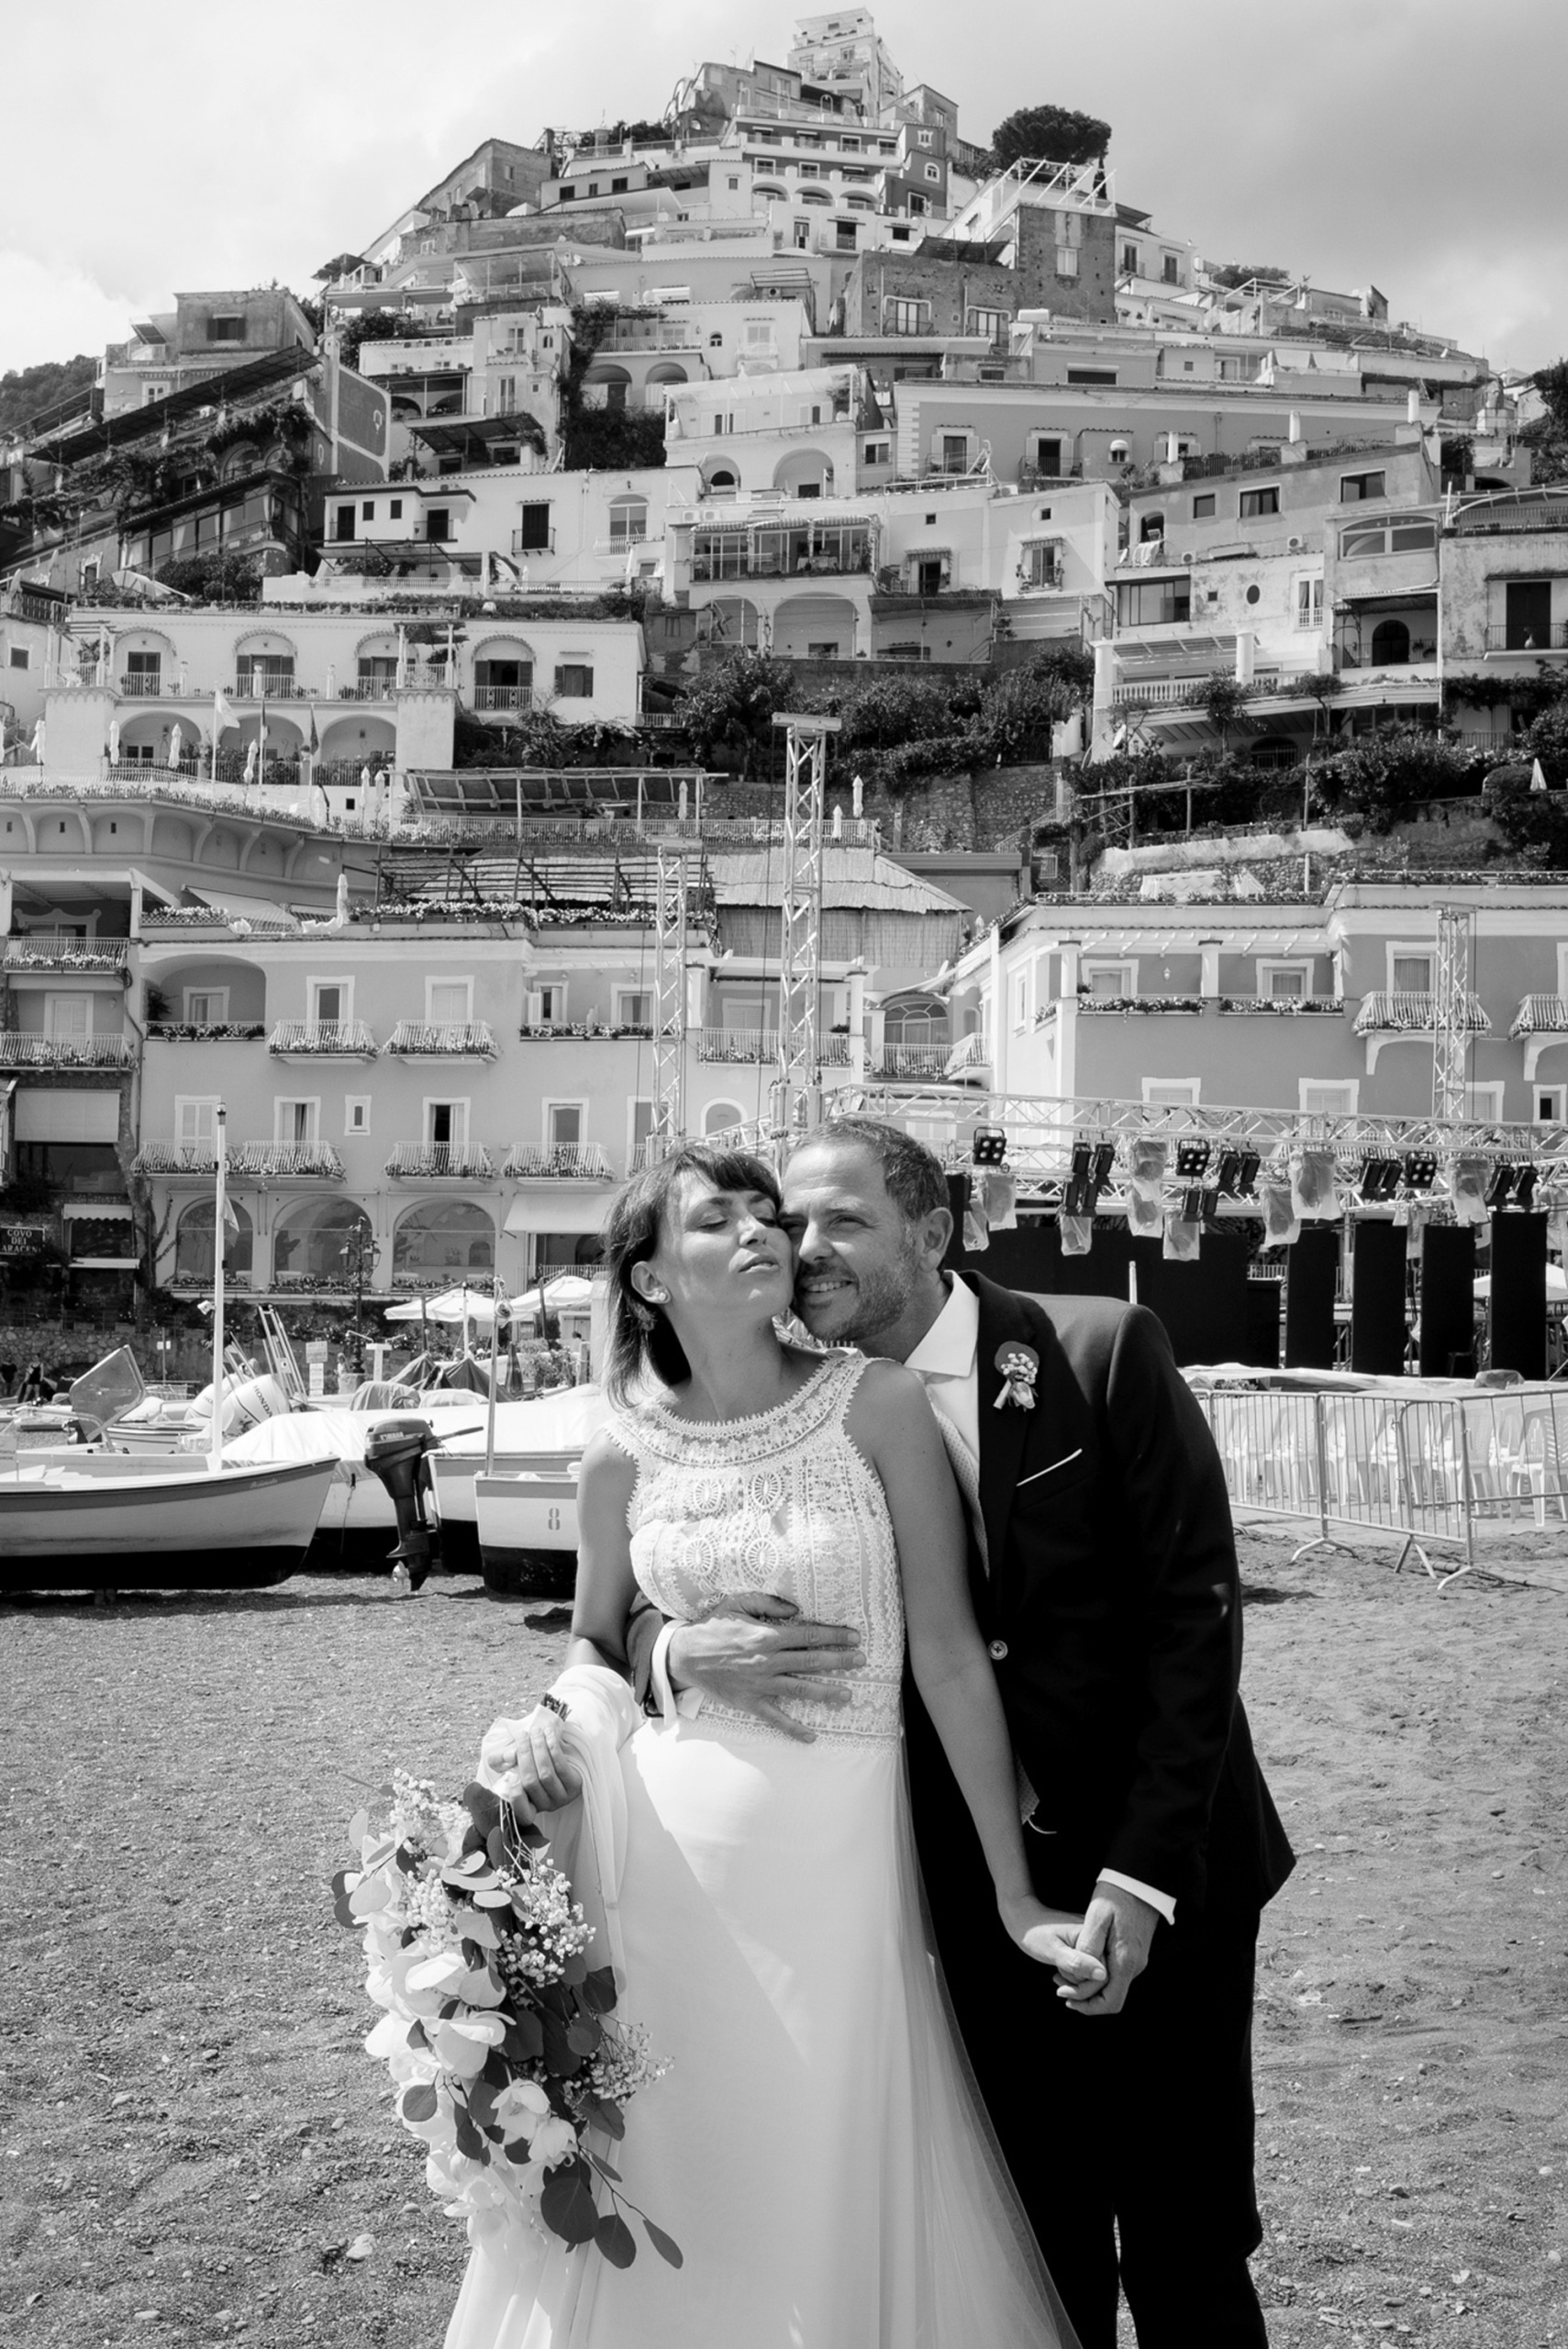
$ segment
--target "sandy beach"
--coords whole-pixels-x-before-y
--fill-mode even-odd
[[[423,2185],[418,2150],[391,2119],[384,2074],[359,2044],[368,2021],[357,1943],[332,1921],[326,1884],[360,1793],[398,1763],[459,1787],[486,1722],[547,1687],[562,1639],[561,1612],[494,1604],[473,1580],[437,1581],[404,1603],[372,1578],[305,1578],[255,1596],[9,1602],[0,1608],[7,2074],[0,2116],[0,2329],[20,2349],[114,2349],[130,2342],[438,2349],[464,2250]],[[1443,1591],[1381,1550],[1316,1550],[1292,1564],[1299,1536],[1247,1532],[1247,1696],[1261,1752],[1301,1859],[1263,1923],[1258,2021],[1259,2155],[1266,2240],[1256,2268],[1275,2344],[1404,2339],[1521,2349],[1568,2338],[1568,2131],[1563,2119],[1568,1973],[1562,1662],[1568,1619],[1568,1541],[1531,1531],[1488,1542],[1482,1571]]]

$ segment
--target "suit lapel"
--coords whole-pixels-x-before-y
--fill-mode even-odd
[[[1036,1413],[1010,1404],[995,1407],[1004,1384],[995,1358],[999,1348],[1009,1339],[1033,1343],[1035,1335],[1018,1295],[970,1272],[963,1275],[976,1290],[980,1306],[978,1346],[976,1365],[980,1430],[979,1490],[992,1576],[998,1575],[1004,1556],[1006,1530],[1027,1439],[1041,1402],[1038,1386]]]

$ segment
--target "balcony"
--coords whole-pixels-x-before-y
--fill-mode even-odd
[[[95,940],[58,931],[35,930],[25,936],[7,938],[4,944],[4,967],[8,970],[54,971],[85,974],[119,974],[128,967],[128,941],[121,939]]]
[[[545,1180],[608,1182],[614,1180],[614,1172],[601,1146],[595,1143],[542,1145],[513,1145],[503,1170],[506,1176],[522,1181]]]
[[[1486,652],[1509,652],[1536,653],[1568,650],[1568,621],[1560,621],[1546,627],[1534,627],[1522,623],[1509,623],[1500,627],[1488,627],[1485,633]]]
[[[1199,1016],[1204,1008],[1204,998],[1194,996],[1171,996],[1151,994],[1099,996],[1090,995],[1079,996],[1076,1008],[1084,1015],[1125,1016],[1130,1014]]]
[[[1437,997],[1427,992],[1381,991],[1366,995],[1354,1021],[1354,1034],[1366,1041],[1368,1075],[1373,1074],[1381,1051],[1389,1043],[1408,1039],[1426,1040],[1435,1038]],[[1463,1027],[1468,1034],[1490,1034],[1492,1024],[1477,996],[1468,995]]]
[[[510,552],[515,557],[520,557],[526,562],[530,555],[553,554],[556,551],[556,533],[552,528],[541,537],[538,532],[519,528],[512,531]]]
[[[397,1023],[383,1050],[386,1054],[405,1058],[452,1058],[487,1060],[495,1057],[496,1049],[492,1030],[486,1022],[435,1023],[404,1019]]]
[[[229,1152],[229,1171],[233,1175],[260,1179],[279,1178],[341,1179],[344,1172],[341,1160],[334,1146],[318,1141],[266,1143],[255,1141],[239,1143]]]
[[[473,696],[473,707],[478,713],[526,713],[536,707],[535,691],[531,685],[484,685],[474,687]]]
[[[266,1035],[265,1022],[220,1022],[160,1021],[149,1023],[146,1032],[149,1042],[224,1042],[261,1041]]]
[[[177,680],[164,677],[160,671],[128,671],[117,678],[117,689],[122,696],[139,698],[158,698],[166,695],[178,696],[182,689]]]
[[[228,1152],[228,1171],[231,1179],[342,1179],[343,1166],[335,1148],[323,1142],[250,1142],[236,1143]],[[148,1176],[211,1178],[217,1172],[216,1146],[210,1141],[144,1141],[133,1161],[133,1172]]]
[[[488,1182],[494,1179],[494,1163],[490,1152],[482,1146],[463,1143],[395,1143],[385,1164],[386,1174],[394,1181],[441,1181]]]
[[[944,1073],[947,1077],[989,1084],[992,1073],[992,1055],[988,1041],[983,1033],[973,1033],[961,1040],[947,1055]]]
[[[874,1070],[875,1077],[895,1082],[918,1082],[940,1081],[945,1074],[950,1056],[950,1045],[942,1042],[921,1044],[889,1044],[884,1046]]]
[[[369,1026],[361,1021],[335,1022],[280,1021],[268,1039],[268,1053],[282,1057],[340,1059],[373,1059],[377,1054],[376,1041]]]
[[[228,698],[236,701],[275,701],[320,699],[310,688],[299,683],[290,674],[250,672],[221,688]]]
[[[696,1030],[699,1061],[716,1064],[770,1065],[779,1057],[779,1036],[776,1028],[760,1029],[719,1026]],[[823,1066],[848,1067],[851,1063],[849,1034],[828,1032],[818,1038],[820,1062]]]
[[[0,1069],[31,1069],[47,1070],[69,1068],[123,1070],[135,1068],[138,1057],[133,1041],[122,1035],[49,1036],[39,1033],[12,1031],[0,1034]]]
[[[871,573],[873,568],[872,546],[867,539],[835,547],[820,541],[806,551],[793,551],[780,546],[753,543],[693,552],[691,575],[695,583],[712,583],[742,578],[779,577],[794,580],[822,576],[847,576]],[[758,536],[779,538],[790,534],[775,531]]]
[[[1554,994],[1534,994],[1524,996],[1508,1031],[1510,1041],[1525,1043],[1524,1071],[1527,1083],[1534,1083],[1541,1055],[1547,1049],[1568,1041],[1568,997]]]

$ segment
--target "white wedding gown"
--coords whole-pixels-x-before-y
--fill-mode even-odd
[[[967,2076],[924,1939],[901,1742],[902,1602],[892,1529],[881,1486],[844,1431],[861,1359],[834,1354],[779,1408],[749,1419],[698,1425],[653,1404],[617,1421],[615,1432],[639,1469],[629,1520],[637,1581],[667,1616],[692,1619],[722,1592],[744,1587],[788,1597],[809,1617],[855,1628],[867,1655],[850,1707],[792,1706],[817,1734],[806,1745],[719,1704],[685,1698],[673,1720],[643,1723],[618,1749],[627,1812],[618,1917],[627,1976],[620,2004],[672,2067],[628,2104],[625,2143],[612,2153],[630,2199],[679,2242],[685,2264],[673,2271],[645,2241],[629,2270],[539,2242],[519,2261],[475,2251],[447,2336],[447,2349],[1063,2349],[1073,2342]]]

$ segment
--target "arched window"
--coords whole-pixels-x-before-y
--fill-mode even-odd
[[[211,1199],[199,1199],[187,1206],[181,1214],[176,1235],[174,1278],[211,1283],[215,1266],[214,1235],[216,1207]],[[253,1260],[253,1224],[248,1209],[237,1200],[230,1203],[239,1229],[228,1235],[224,1256],[226,1274],[250,1276]]]
[[[715,496],[733,496],[739,488],[739,477],[733,467],[720,464],[707,473],[706,484],[706,494]]]
[[[707,1104],[703,1114],[703,1131],[705,1136],[713,1136],[745,1122],[746,1113],[740,1105],[730,1100],[719,1099]]]
[[[1107,451],[1108,462],[1118,464],[1129,463],[1130,455],[1129,444],[1126,440],[1118,440],[1111,442]]]
[[[435,1200],[411,1208],[398,1221],[394,1241],[394,1277],[446,1273],[490,1273],[494,1261],[494,1228],[491,1217],[480,1207],[469,1201]]]
[[[1396,619],[1385,619],[1374,628],[1372,638],[1371,651],[1372,663],[1375,666],[1407,664],[1410,657],[1410,637],[1408,629],[1403,621]]]
[[[601,361],[592,365],[584,378],[584,389],[593,395],[588,404],[623,409],[627,406],[631,380],[627,369],[614,363]]]
[[[1165,533],[1165,526],[1162,515],[1151,513],[1141,517],[1140,530],[1140,542],[1147,544],[1163,540]]]
[[[884,1016],[884,1041],[910,1045],[946,1045],[949,1034],[949,1018],[947,1007],[939,997],[915,996],[887,1004]]]
[[[612,499],[609,507],[609,538],[612,544],[623,546],[630,542],[643,540],[647,535],[648,502],[645,497],[633,495],[622,495]]]
[[[355,1247],[360,1248],[362,1274],[370,1275],[373,1241],[371,1224],[362,1208],[352,1199],[319,1197],[293,1201],[280,1218],[273,1235],[273,1277],[285,1283],[292,1278],[350,1290],[355,1286]]]

